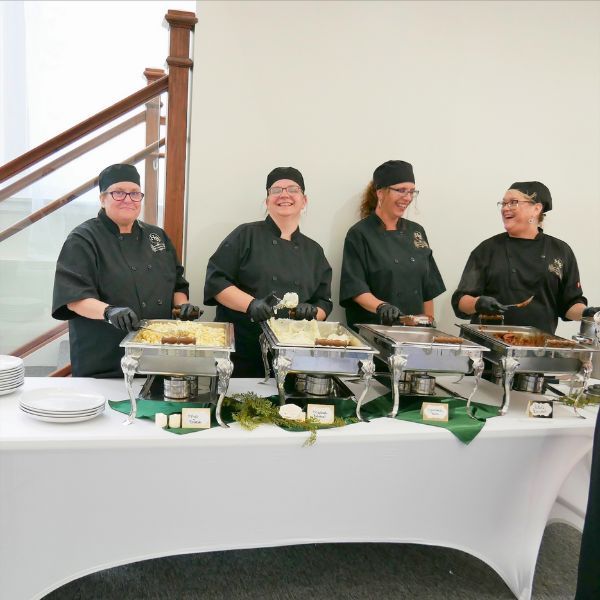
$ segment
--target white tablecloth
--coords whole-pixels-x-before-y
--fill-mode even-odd
[[[69,425],[35,421],[18,410],[19,392],[0,398],[0,597],[7,600],[39,598],[64,583],[94,571],[147,558],[206,551],[323,542],[405,542],[441,545],[463,550],[485,561],[503,578],[518,598],[529,599],[540,540],[559,491],[572,471],[591,449],[595,411],[586,409],[587,419],[576,418],[571,410],[559,405],[554,419],[529,419],[524,416],[527,394],[513,393],[509,415],[489,420],[478,437],[467,447],[444,429],[388,419],[319,432],[316,446],[302,447],[307,433],[291,433],[266,425],[250,433],[236,425],[180,436],[156,428],[152,422],[139,420],[127,428],[121,424],[125,416],[109,409],[95,420]],[[100,392],[113,401],[127,398],[122,380],[28,378],[24,389],[56,387]],[[275,392],[274,385],[263,386],[254,381],[233,379],[229,392],[255,390],[266,396]],[[500,388],[484,381],[478,400],[498,400]],[[466,392],[470,385],[468,379],[454,388]]]

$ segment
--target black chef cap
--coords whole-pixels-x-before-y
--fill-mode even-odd
[[[373,174],[373,180],[376,189],[384,188],[394,184],[409,182],[415,183],[415,179],[412,165],[407,162],[398,160],[389,160],[376,168]]]
[[[529,196],[535,195],[534,199],[536,203],[541,203],[543,207],[543,212],[546,213],[552,209],[552,198],[549,190],[543,183],[536,181],[532,181],[528,182],[516,182],[511,185],[509,189],[515,189]]]
[[[104,192],[113,184],[119,182],[131,182],[140,185],[140,176],[135,166],[128,164],[114,164],[104,169],[100,174],[98,180],[100,192]]]
[[[266,182],[266,189],[268,190],[277,180],[287,179],[293,181],[299,185],[304,193],[305,189],[305,186],[303,177],[300,171],[293,167],[277,167],[268,174]]]

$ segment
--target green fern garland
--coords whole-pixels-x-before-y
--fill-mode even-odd
[[[252,430],[262,424],[272,424],[290,430],[305,430],[311,433],[302,446],[311,446],[316,442],[317,430],[321,428],[340,427],[352,422],[357,422],[357,419],[350,419],[346,421],[340,417],[336,417],[332,425],[323,425],[313,418],[308,418],[304,421],[296,421],[283,418],[279,413],[279,407],[266,398],[260,397],[252,392],[234,394],[232,398],[237,402],[231,406],[233,419],[238,422],[243,429]]]

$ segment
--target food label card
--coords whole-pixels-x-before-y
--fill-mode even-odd
[[[335,414],[335,408],[333,405],[307,404],[307,418],[312,418],[323,424],[331,424],[334,422]]]
[[[211,415],[210,408],[182,408],[182,428],[189,428],[208,429],[211,425]]]
[[[440,421],[448,422],[449,417],[449,409],[448,404],[443,403],[439,403],[423,402],[421,409],[421,415],[423,420]]]
[[[553,401],[549,400],[536,400],[534,401],[529,401],[528,405],[528,409],[527,413],[529,417],[540,418],[553,418]]]

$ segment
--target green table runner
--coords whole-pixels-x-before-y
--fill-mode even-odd
[[[412,396],[401,396],[399,409],[396,419],[444,428],[454,434],[461,442],[468,444],[476,437],[483,427],[487,419],[498,415],[499,408],[472,402],[472,409],[478,420],[470,418],[466,412],[466,400],[451,398]],[[224,398],[221,415],[224,422],[230,423],[237,419],[245,428],[250,429],[264,423],[271,423],[289,431],[310,431],[309,445],[315,441],[316,430],[347,425],[357,422],[356,415],[356,402],[347,398],[328,398],[294,399],[295,403],[305,408],[307,403],[335,405],[336,422],[332,426],[313,423],[299,423],[278,417],[279,397],[275,395],[267,398],[262,398],[252,395],[253,400],[249,406],[230,398]],[[137,418],[153,420],[156,413],[172,414],[181,412],[182,408],[198,407],[211,409],[211,428],[218,426],[215,416],[215,405],[210,403],[179,402],[139,399],[137,403]],[[390,392],[369,402],[362,407],[361,414],[365,420],[387,417],[393,406],[392,396]],[[420,411],[423,400],[431,402],[447,403],[449,407],[449,422],[433,421],[424,421],[421,417]],[[125,414],[130,413],[130,401],[109,401],[109,405],[115,410]],[[206,430],[177,428],[166,430],[180,435]]]

